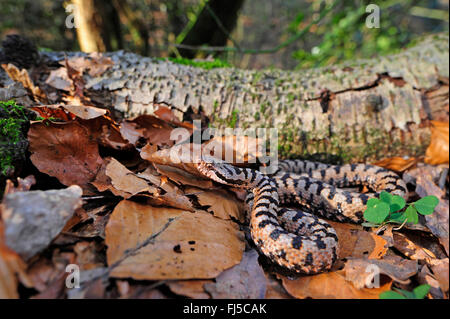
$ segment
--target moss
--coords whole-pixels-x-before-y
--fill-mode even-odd
[[[229,127],[235,128],[238,118],[238,112],[237,110],[233,110],[231,116],[231,118],[229,122]]]
[[[164,58],[174,63],[196,67],[202,68],[207,70],[215,68],[224,68],[231,67],[231,66],[228,62],[220,60],[221,59],[215,59],[212,61],[203,61],[193,60],[185,58],[174,58],[168,57],[170,58]]]
[[[1,134],[0,141],[0,175],[3,176],[9,175],[14,169],[17,163],[24,159],[27,142],[25,134],[28,127],[29,120],[32,119],[35,114],[18,105],[13,101],[0,101],[0,130]]]

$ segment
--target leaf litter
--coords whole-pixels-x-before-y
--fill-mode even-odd
[[[276,272],[255,250],[244,225],[243,194],[235,189],[215,184],[203,178],[192,165],[179,160],[184,156],[191,156],[195,148],[200,148],[219,158],[232,153],[234,164],[244,166],[260,154],[259,141],[251,138],[215,137],[199,146],[191,142],[194,125],[182,122],[172,106],[154,103],[154,114],[127,119],[116,119],[109,113],[107,105],[94,105],[85,92],[84,74],[97,75],[106,71],[114,62],[98,53],[86,57],[70,57],[52,70],[46,81],[52,92],[34,85],[26,71],[7,64],[2,66],[13,80],[21,83],[35,104],[30,107],[44,119],[32,122],[28,134],[30,158],[34,168],[33,175],[7,182],[1,206],[0,233],[0,297],[19,298],[19,285],[35,290],[31,298],[168,298],[166,287],[173,295],[195,298],[378,298],[379,294],[394,287],[411,289],[424,282],[431,285],[430,298],[448,298],[448,123],[431,121],[431,142],[424,158],[386,158],[374,164],[399,172],[408,185],[410,200],[433,194],[441,201],[433,214],[422,217],[416,227],[408,225],[399,230],[388,227],[373,229],[356,225],[330,222],[336,230],[339,240],[338,261],[330,272],[311,276],[286,275]],[[64,284],[67,274],[64,268],[72,262],[81,267],[81,288],[68,290]],[[379,287],[369,288],[366,284],[374,280],[373,274],[365,271],[377,266],[382,278]],[[18,227],[34,226],[25,238]],[[59,204],[49,203],[48,195],[60,200]]]

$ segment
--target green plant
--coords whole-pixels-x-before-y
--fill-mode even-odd
[[[428,293],[430,289],[430,285],[426,284],[419,286],[415,288],[411,292],[406,290],[394,288],[397,291],[386,291],[380,294],[379,297],[381,299],[424,299]]]
[[[402,224],[406,222],[417,224],[418,222],[418,213],[422,215],[428,215],[432,214],[439,201],[437,197],[432,195],[424,197],[415,202],[409,204],[405,210],[406,202],[402,197],[388,193],[389,192],[382,191],[379,196],[379,198],[372,198],[368,200],[366,209],[363,216],[367,222],[362,224],[365,226],[372,227],[387,223],[397,223]]]
[[[12,172],[17,162],[24,158],[24,154],[27,143],[26,137],[24,135],[27,128],[28,122],[33,117],[34,113],[17,104],[12,100],[8,101],[0,101],[0,177],[5,176]]]
[[[218,59],[214,59],[213,61],[209,61],[193,60],[186,58],[174,58],[171,57],[167,58],[162,58],[168,60],[174,63],[202,68],[207,70],[215,68],[224,68],[231,67],[231,66],[228,62]]]

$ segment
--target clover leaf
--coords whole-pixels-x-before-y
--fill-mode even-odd
[[[440,200],[435,196],[431,195],[422,198],[414,203],[414,206],[420,214],[424,215],[428,215],[432,214],[435,208],[438,204]]]

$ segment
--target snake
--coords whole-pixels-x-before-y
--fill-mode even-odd
[[[269,176],[255,169],[238,167],[216,159],[204,158],[197,163],[197,170],[204,176],[218,183],[247,190],[248,194],[245,200],[251,237],[257,248],[272,262],[294,273],[313,274],[329,271],[338,258],[339,250],[337,232],[325,219],[346,223],[361,224],[364,220],[363,215],[369,199],[378,196],[382,190],[406,198],[407,190],[405,182],[394,172],[378,166],[366,164],[354,164],[334,165],[298,159],[290,160],[280,160],[276,172]],[[366,186],[372,193],[361,193],[347,190],[342,188],[354,186]]]

